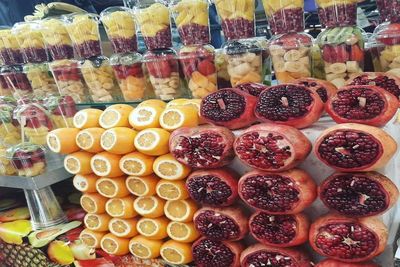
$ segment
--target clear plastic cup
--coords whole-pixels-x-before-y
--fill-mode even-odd
[[[77,112],[77,108],[73,98],[70,96],[48,96],[44,101],[44,107],[49,111],[51,120],[55,128],[74,128],[73,121],[74,116]]]
[[[62,17],[66,28],[69,35],[72,41],[75,51],[79,57],[85,59],[96,56],[100,56],[102,52],[99,29],[99,19],[98,15],[94,14],[90,14],[74,13],[75,14],[67,15]]]
[[[15,107],[14,105],[5,103],[1,103],[0,106],[0,147],[9,147],[13,145],[15,145],[21,142],[21,136],[20,127],[18,121],[13,118],[13,114]]]
[[[277,80],[281,83],[289,83],[299,78],[311,77],[311,63],[310,50],[313,44],[313,37],[304,33],[288,33],[286,34],[274,36],[270,41],[269,48],[269,53],[271,56],[272,63]]]
[[[254,17],[255,13],[255,0],[243,0],[239,1],[229,0],[214,0],[218,14],[221,19],[221,24],[224,35],[227,40],[231,40],[244,39],[251,38],[255,36],[255,21]]]
[[[12,33],[11,29],[9,28],[2,28],[4,29],[0,29],[0,57],[2,62],[6,65],[12,65],[23,64],[24,60],[18,42],[16,38]]]
[[[18,176],[31,177],[37,176],[45,172],[46,168],[46,162],[45,149],[41,146],[33,143],[25,142],[12,147],[7,150],[8,159],[11,160],[12,164],[17,171]]]
[[[11,176],[16,174],[17,172],[17,171],[11,161],[7,156],[7,147],[3,146],[0,145],[0,175],[5,176]]]
[[[311,59],[312,65],[312,74],[314,78],[320,79],[324,80],[326,75],[325,72],[325,67],[324,62],[322,58],[322,55],[321,50],[318,44],[314,44],[311,49],[310,52]]]
[[[379,64],[381,68],[381,71],[392,71],[395,73],[400,73],[400,23],[382,23],[375,29],[374,34],[377,44],[375,51],[375,58],[379,59]]]
[[[175,0],[171,7],[171,11],[175,21],[181,40],[184,45],[195,45],[208,44],[210,41],[209,16],[209,4],[207,0]]]
[[[319,19],[322,25],[328,28],[343,26],[355,26],[357,17],[357,4],[358,0],[316,0],[318,8],[318,13]]]
[[[49,69],[48,63],[29,63],[24,65],[23,69],[30,83],[32,89],[35,96],[41,98],[51,95],[58,94],[58,90],[54,79]]]
[[[197,46],[185,46],[180,49],[179,54],[179,59],[181,67],[186,79],[187,84],[193,98],[203,98],[209,94],[217,90],[217,70],[215,66],[215,52],[214,48],[210,45],[199,45]]]
[[[15,99],[19,99],[25,97],[30,97],[32,94],[32,88],[28,79],[26,75],[23,70],[23,66],[19,65],[16,65],[12,66],[6,66],[1,69],[1,73],[0,74],[3,78],[5,82],[6,88],[9,88],[12,92],[13,96]]]
[[[114,53],[125,53],[138,51],[137,50],[136,27],[135,24],[133,11],[127,8],[123,7],[110,7],[101,12],[101,20],[104,26],[109,39],[111,43],[112,47]]]
[[[223,49],[216,49],[215,52],[215,64],[217,71],[217,82],[218,88],[222,89],[223,88],[231,88],[232,86],[230,82],[230,77],[228,71],[228,63]]]
[[[0,96],[13,96],[13,93],[12,88],[9,87],[4,77],[0,74]]]

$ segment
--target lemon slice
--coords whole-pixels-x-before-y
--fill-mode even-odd
[[[102,128],[107,129],[113,128],[116,127],[129,127],[129,115],[133,109],[134,108],[130,106],[125,104],[117,104],[109,107],[104,110],[99,119],[99,123]]]
[[[92,173],[92,170],[90,165],[90,161],[94,155],[90,153],[83,151],[79,151],[68,155],[64,158],[64,168],[70,173],[75,175],[78,174],[83,174],[83,175]]]
[[[186,223],[178,222],[170,222],[167,227],[167,232],[169,237],[174,240],[181,242],[187,242],[189,243],[194,241],[198,239],[200,235],[195,226],[193,222]]]
[[[100,246],[101,240],[106,233],[107,232],[98,232],[87,229],[84,229],[80,234],[79,238],[81,239],[84,244],[91,248],[100,248]]]
[[[161,114],[164,109],[164,108],[156,106],[155,106],[143,105],[145,106],[140,106],[136,108],[130,114],[129,118],[129,122],[132,127],[137,130],[142,130],[148,128],[158,128],[160,127],[159,120]]]
[[[162,240],[151,240],[143,236],[139,235],[131,239],[131,240],[129,244],[129,249],[132,254],[136,257],[142,259],[154,259],[159,257],[160,255],[160,249],[162,244]]]
[[[107,214],[93,214],[89,213],[85,215],[84,220],[85,227],[90,230],[94,231],[103,232],[108,231],[108,225],[111,219],[111,217]]]
[[[126,177],[108,178],[104,177],[99,179],[96,182],[96,189],[98,193],[105,197],[110,198],[118,198],[128,196],[130,192],[128,190],[126,187]]]
[[[165,200],[155,196],[146,196],[142,197],[139,197],[135,199],[134,204],[134,208],[138,214],[139,214],[144,217],[151,218],[156,218],[161,216],[164,214],[163,207],[164,209]]]
[[[137,229],[137,221],[139,221],[135,218],[130,219],[112,218],[109,222],[108,226],[111,233],[118,237],[126,238],[130,238],[137,235],[138,234]]]
[[[74,127],[80,129],[84,129],[94,127],[99,127],[99,119],[102,113],[102,111],[98,109],[93,109],[89,108],[91,109],[84,109],[77,112],[74,116],[73,121]]]
[[[120,168],[125,174],[135,176],[147,176],[153,173],[153,165],[155,158],[151,156],[145,155],[139,152],[133,152],[122,157],[119,163]]]
[[[148,106],[157,106],[163,108],[165,108],[167,104],[163,101],[158,99],[148,99],[150,100],[146,100],[140,103],[137,107]]]
[[[126,127],[117,127],[115,128],[109,129],[104,132],[101,137],[101,147],[105,150],[111,153],[116,154],[126,154],[134,151],[135,149],[133,142],[133,140],[138,132]]]
[[[191,249],[191,245],[186,243],[181,243],[174,240],[169,240],[163,244],[160,250],[161,257],[166,261],[171,264],[186,264],[192,262],[193,260]]]
[[[198,113],[197,109],[192,106],[187,105],[185,106],[178,106],[166,109],[162,113],[160,117],[160,126],[168,131],[172,131],[182,127],[193,127],[198,126],[199,122]]]
[[[122,256],[128,254],[129,252],[129,239],[126,239],[118,237],[110,233],[108,234],[107,234],[101,239],[101,243],[100,243],[102,250],[109,254],[118,256]]]
[[[165,217],[161,217],[157,218],[142,218],[138,221],[137,226],[137,231],[142,235],[150,239],[153,239],[158,240],[166,238],[168,235],[166,231],[167,226],[169,222],[169,220]]]
[[[187,200],[171,200],[167,201],[164,207],[164,212],[166,217],[170,219],[171,221],[184,222],[188,222],[192,221],[194,214],[197,210],[197,206],[195,202],[189,199],[185,199]]]
[[[184,180],[176,181],[161,180],[157,183],[156,187],[156,191],[158,196],[163,199],[168,200],[177,200],[186,199],[190,196],[189,195],[186,188],[186,184]]]
[[[130,193],[136,196],[151,196],[155,194],[156,192],[156,186],[159,180],[159,178],[154,175],[150,175],[150,176],[141,177],[129,176],[126,180],[126,186]]]
[[[170,134],[169,132],[163,129],[155,128],[150,128],[142,131],[137,134],[134,141],[134,144],[137,150],[147,155],[156,156],[163,155],[169,152],[169,145],[168,145]]]
[[[100,214],[105,212],[105,205],[106,207],[107,198],[104,197],[99,194],[95,193],[90,193],[88,194],[84,194],[81,196],[80,203],[83,209],[88,213],[93,213]]]
[[[172,154],[168,154],[157,157],[153,164],[153,171],[161,178],[168,180],[178,180],[186,178],[190,173],[191,172],[191,168],[177,161]]]

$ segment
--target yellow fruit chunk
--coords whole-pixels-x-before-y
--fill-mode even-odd
[[[129,115],[132,111],[134,109],[133,107],[126,104],[115,104],[117,105],[112,105],[104,110],[99,119],[99,123],[102,128],[107,129],[113,128],[116,127],[129,127]]]
[[[98,232],[87,229],[84,229],[80,234],[80,238],[83,242],[86,245],[91,248],[100,248],[100,244],[101,240],[106,233],[107,232]]]
[[[96,182],[100,177],[94,174],[90,174],[84,175],[78,174],[74,176],[73,180],[73,184],[76,189],[81,192],[86,193],[92,193],[96,192]]]
[[[126,176],[120,176],[122,177],[108,178],[106,177],[98,179],[96,183],[96,188],[98,193],[105,197],[110,198],[119,198],[123,197],[128,196],[130,192],[128,190],[126,187],[125,180],[126,182]]]
[[[153,164],[153,170],[155,174],[159,177],[163,179],[170,180],[180,180],[185,178],[190,174],[191,170],[191,168],[187,166],[182,164],[176,160],[172,154],[166,154],[161,156],[157,157]]]
[[[198,208],[196,204],[193,200],[187,199],[185,200],[171,200],[167,201],[164,207],[164,212],[166,217],[170,219],[171,221],[184,222],[188,222],[192,221],[194,213],[196,212]]]
[[[136,136],[134,142],[136,149],[144,154],[153,156],[157,156],[165,154],[169,152],[169,141],[170,133],[164,129],[156,128],[150,128],[140,131]]]
[[[129,122],[132,127],[136,130],[142,130],[148,128],[158,128],[160,127],[159,120],[160,116],[164,109],[164,108],[157,105],[148,104],[146,105],[136,107],[130,114],[129,117]]]
[[[104,236],[101,240],[101,248],[107,253],[111,255],[121,256],[125,255],[129,253],[129,239],[126,239],[118,237],[110,233]]]
[[[193,259],[191,249],[191,245],[187,243],[181,243],[174,240],[169,240],[163,244],[160,250],[161,255],[164,260],[171,264],[187,264],[193,261]]]
[[[176,200],[187,199],[189,196],[185,185],[185,181],[181,180],[178,181],[160,180],[156,186],[156,191],[158,196],[166,200]]]
[[[118,177],[123,175],[124,173],[120,170],[119,166],[119,162],[121,158],[121,156],[107,152],[102,152],[93,156],[90,162],[90,165],[94,173],[99,176],[108,177]]]
[[[94,127],[92,128],[88,128],[80,131],[77,135],[75,139],[77,145],[83,150],[93,153],[98,153],[104,151],[104,150],[101,146],[101,137],[105,130],[102,128],[98,127]]]
[[[100,127],[99,120],[100,117],[103,112],[102,110],[89,108],[90,109],[84,109],[79,111],[74,115],[73,122],[75,128],[82,129],[90,128],[95,127]]]
[[[100,214],[104,213],[106,209],[105,210],[106,203],[108,199],[104,197],[97,193],[86,193],[81,196],[80,203],[82,207],[87,213],[91,213]]]
[[[134,217],[138,214],[137,213],[134,208],[134,197],[130,196],[127,196],[123,198],[117,198],[109,199],[106,204],[105,209],[107,213],[111,216],[115,218],[129,219]]]
[[[47,253],[51,261],[55,262],[61,265],[71,265],[74,261],[74,256],[72,251],[68,244],[68,243],[62,241],[56,240],[57,241],[52,241],[49,245],[48,250],[47,248]]]
[[[15,244],[19,245],[23,243],[23,239],[22,238],[28,235],[32,230],[31,222],[27,220],[15,220],[17,221],[10,222],[0,223],[0,239],[6,243],[11,244]]]
[[[126,154],[134,151],[135,149],[133,142],[137,132],[129,128],[125,127],[117,127],[106,130],[102,135],[101,138],[101,145],[103,149],[111,153],[116,154]]]
[[[153,173],[153,165],[155,158],[151,156],[145,155],[139,152],[133,152],[122,157],[119,163],[120,168],[125,174],[135,176],[147,176]]]
[[[156,106],[164,109],[165,108],[167,104],[163,101],[158,99],[148,99],[150,100],[146,100],[140,103],[137,107],[146,106]]]
[[[145,196],[143,197],[139,197],[135,199],[134,204],[133,206],[137,213],[144,217],[149,218],[156,218],[161,216],[164,215],[164,210],[165,200],[162,199],[156,196]]]
[[[100,232],[104,232],[108,231],[108,227],[109,223],[112,218],[112,217],[107,214],[93,214],[89,213],[85,215],[84,220],[85,227],[90,230]]]
[[[66,156],[64,160],[64,168],[70,173],[76,175],[76,174],[80,174],[84,175],[93,173],[92,172],[90,162],[93,156],[93,154],[88,152],[83,151],[79,151],[73,153]]]
[[[136,227],[138,219],[136,218],[129,219],[113,218],[109,223],[108,228],[109,226],[109,231],[113,234],[118,237],[127,238],[131,238],[137,235],[138,233]]]
[[[51,131],[47,136],[47,144],[51,151],[62,154],[69,154],[80,150],[80,148],[76,145],[75,140],[75,138],[79,131],[79,129],[73,128],[62,128]]]
[[[194,241],[198,239],[200,235],[196,228],[195,227],[193,222],[186,223],[180,222],[173,222],[173,221],[168,224],[167,229],[168,236],[172,239],[181,242],[185,243],[189,243]]]
[[[138,221],[137,226],[137,231],[142,235],[149,239],[156,240],[164,239],[168,236],[167,233],[166,229],[169,222],[169,220],[165,217],[160,217],[158,218],[142,218]]]
[[[132,254],[136,257],[142,259],[154,259],[159,257],[160,255],[160,249],[163,242],[160,240],[151,240],[143,236],[139,235],[130,240],[129,245],[129,249]]]
[[[198,126],[199,122],[199,118],[197,109],[192,106],[187,105],[185,106],[178,106],[165,109],[162,113],[160,117],[160,123],[161,127],[168,131],[172,131],[182,127],[193,127]]]
[[[129,176],[126,180],[126,184],[127,188],[130,192],[131,193],[136,196],[151,196],[155,194],[156,192],[156,186],[159,180],[158,176],[152,175],[148,175],[150,176],[139,177],[133,176]]]

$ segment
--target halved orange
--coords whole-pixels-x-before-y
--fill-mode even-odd
[[[163,209],[166,201],[156,196],[145,196],[143,197],[139,197],[135,199],[134,204],[133,206],[137,213],[144,217],[149,218],[156,218],[161,216],[165,214]]]
[[[199,120],[199,124],[203,124],[207,122],[200,116],[200,107],[202,99],[176,99],[174,100],[173,100],[168,103],[166,108],[168,108],[178,106],[185,106],[187,105],[195,107],[198,113]]]
[[[112,178],[104,177],[97,180],[96,185],[97,192],[103,196],[109,198],[119,198],[124,197],[129,195],[130,193],[127,188],[126,185],[125,180],[126,182],[126,176],[123,176],[119,177]]]
[[[101,246],[100,247],[101,240],[103,237],[107,232],[98,232],[87,229],[84,229],[80,234],[80,238],[84,244],[91,248],[100,248]]]
[[[116,104],[110,106],[104,110],[99,119],[99,123],[102,128],[107,129],[113,128],[116,127],[129,127],[129,116],[130,112],[134,109],[132,106],[125,104]]]
[[[166,108],[168,108],[173,107],[186,105],[188,103],[189,99],[183,98],[176,98],[178,99],[174,99],[170,101],[166,104]]]
[[[97,192],[96,187],[96,182],[100,177],[94,174],[90,174],[84,175],[78,174],[74,176],[73,180],[73,184],[76,189],[81,192],[86,193],[92,193]]]
[[[170,241],[165,242],[160,249],[160,254],[164,260],[171,264],[187,264],[193,261],[192,251],[191,246],[191,244],[185,243],[181,243],[177,241],[173,240],[168,240]]]
[[[98,127],[94,127],[92,128],[88,128],[80,131],[77,135],[75,139],[76,144],[83,150],[93,153],[98,153],[104,151],[104,150],[101,146],[101,135],[106,131],[102,128]]]
[[[128,175],[139,176],[147,176],[153,173],[153,165],[155,158],[151,156],[143,154],[140,152],[133,152],[122,157],[119,163],[120,168],[124,173]]]
[[[180,180],[185,178],[190,174],[191,170],[191,168],[177,161],[173,155],[171,154],[167,154],[157,157],[153,164],[153,171],[161,178],[168,180]]]
[[[125,255],[129,253],[129,239],[125,239],[120,237],[118,237],[110,233],[108,233],[101,239],[101,243],[100,243],[102,250],[111,255],[121,256]]]
[[[103,111],[98,109],[88,108],[89,109],[84,109],[77,112],[74,116],[73,121],[74,127],[80,129],[84,129],[94,127],[98,127],[100,126],[99,121],[99,119]]]
[[[113,198],[108,200],[105,206],[105,209],[107,213],[111,216],[115,218],[119,218],[128,219],[135,217],[138,213],[135,210],[133,205],[134,201],[135,200],[133,196],[127,196],[123,198]]]
[[[182,127],[193,127],[198,126],[199,122],[199,118],[197,109],[191,105],[187,105],[183,106],[177,106],[168,108],[163,111],[160,116],[159,123],[160,121],[160,126],[166,130],[171,131],[175,130]]]
[[[182,222],[176,222],[172,221],[168,224],[167,228],[167,232],[169,237],[174,240],[185,243],[190,243],[196,240],[200,237],[200,233],[197,230],[193,222],[184,223]]]
[[[95,214],[89,213],[85,215],[84,220],[85,227],[90,230],[100,232],[107,232],[109,223],[112,218],[112,217],[107,214]]]
[[[91,165],[90,162],[93,156],[93,154],[85,151],[80,151],[67,155],[64,159],[64,168],[70,173],[75,175],[77,174],[81,174],[83,175],[92,173]]]
[[[102,214],[106,211],[105,207],[108,199],[104,197],[97,193],[86,193],[81,196],[80,203],[83,209],[88,213]]]
[[[51,151],[62,154],[68,154],[79,151],[80,149],[75,142],[75,138],[79,131],[79,129],[73,128],[59,128],[48,133],[47,136],[47,144]]]
[[[119,167],[119,162],[122,156],[120,155],[113,154],[108,152],[102,152],[93,156],[90,162],[90,164],[91,168],[96,175],[104,177],[118,177],[123,175],[124,174]]]
[[[174,181],[165,180],[163,179],[158,182],[156,186],[156,191],[158,196],[166,200],[177,200],[186,199],[190,196],[189,195],[186,188],[186,184],[184,180]]]
[[[154,218],[141,218],[138,222],[136,226],[137,227],[137,231],[142,235],[150,239],[158,240],[166,238],[168,235],[166,229],[169,222],[167,218],[163,216],[164,217]]]
[[[115,154],[119,154],[123,155],[134,151],[135,149],[133,142],[137,132],[129,128],[125,127],[116,127],[107,130],[102,134],[101,139],[101,145],[103,149],[111,153]]]
[[[149,175],[149,176],[140,177],[134,176],[129,176],[126,180],[126,186],[127,188],[133,195],[138,196],[151,196],[155,194],[156,194],[156,186],[159,180],[158,176],[153,175]]]
[[[167,201],[164,207],[164,212],[166,217],[170,219],[171,221],[184,222],[188,222],[192,221],[194,214],[197,210],[198,209],[197,205],[194,201],[190,199],[185,199],[187,200],[171,200]]]
[[[136,257],[142,259],[154,259],[159,257],[160,255],[160,249],[163,243],[161,240],[151,240],[141,235],[139,235],[132,238],[129,243],[129,249],[132,254]]]
[[[163,101],[158,99],[148,99],[150,100],[146,100],[140,103],[137,107],[146,106],[157,106],[163,108],[165,108],[167,104]]]
[[[153,105],[142,105],[144,106],[139,106],[137,107],[130,113],[129,120],[130,125],[136,130],[142,130],[148,128],[159,128],[160,126],[159,120],[160,116],[164,109],[164,108],[159,106]]]
[[[131,238],[137,235],[138,233],[136,228],[138,220],[137,218],[128,219],[114,218],[110,220],[108,227],[110,232],[116,236],[118,237],[127,238]]]
[[[134,144],[137,150],[142,153],[147,155],[156,156],[163,155],[169,152],[169,141],[170,133],[164,129],[156,128],[150,128],[141,131],[135,136]]]

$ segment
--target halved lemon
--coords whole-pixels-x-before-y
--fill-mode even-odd
[[[70,173],[75,175],[77,174],[81,174],[83,175],[92,173],[91,165],[90,162],[93,156],[93,154],[85,151],[80,151],[67,155],[64,159],[64,168]]]
[[[86,193],[93,193],[97,191],[96,188],[96,182],[100,177],[94,174],[91,174],[83,175],[78,174],[74,176],[73,180],[73,184],[76,189],[81,192]]]
[[[91,168],[96,175],[104,177],[116,177],[121,176],[124,174],[119,167],[119,162],[122,156],[120,155],[113,154],[108,152],[102,152],[93,156],[90,162],[90,164]]]
[[[110,232],[116,236],[118,237],[127,238],[131,238],[137,235],[138,233],[136,228],[138,219],[136,218],[128,219],[114,218],[110,220],[108,227]]]
[[[83,194],[80,199],[80,203],[82,207],[87,213],[91,213],[100,214],[104,213],[106,209],[105,208],[107,200],[108,199],[104,197],[97,193],[86,193],[88,194]]]
[[[142,131],[137,134],[134,141],[134,144],[137,150],[142,153],[147,155],[156,156],[163,155],[169,152],[169,146],[168,142],[169,142],[170,133],[164,129],[156,128],[150,128]]]
[[[129,253],[129,239],[126,239],[118,237],[110,233],[108,233],[101,239],[101,243],[100,243],[102,250],[111,255],[121,256],[125,255]]]
[[[108,231],[108,227],[109,223],[112,218],[112,217],[107,214],[95,214],[89,213],[85,215],[84,220],[85,227],[90,230],[100,232],[104,232]]]
[[[107,130],[102,134],[101,139],[101,145],[103,149],[111,153],[115,154],[119,154],[123,155],[134,151],[135,149],[133,142],[137,132],[129,128],[125,127],[116,127]]]
[[[142,154],[141,152],[133,152],[122,157],[119,163],[120,168],[124,173],[128,175],[139,176],[147,176],[153,173],[153,165],[155,158],[151,156]]]
[[[189,196],[188,191],[187,193],[186,185],[185,181],[181,180],[177,181],[161,180],[157,183],[156,187],[156,191],[158,196],[166,200],[176,200],[187,199]]]
[[[193,127],[198,126],[199,122],[199,118],[197,109],[189,104],[184,106],[177,106],[168,108],[163,111],[160,116],[160,123],[161,127],[169,131],[172,131],[182,127]]]
[[[158,99],[148,99],[150,100],[146,100],[140,103],[137,107],[146,106],[157,106],[163,108],[165,108],[167,104],[163,101]]]
[[[149,175],[149,176],[140,177],[134,176],[129,176],[126,180],[126,186],[130,193],[131,193],[136,196],[151,196],[155,194],[156,194],[156,186],[159,180],[158,176],[153,175]]]
[[[190,174],[191,170],[191,168],[177,161],[173,155],[171,154],[168,154],[157,157],[153,164],[153,171],[161,178],[168,180],[180,180],[185,178]]]
[[[157,218],[142,218],[138,221],[137,226],[137,231],[142,235],[150,239],[158,240],[166,238],[168,235],[166,229],[169,222],[169,220],[165,217],[161,217]]]
[[[160,255],[160,249],[163,243],[161,240],[151,240],[143,236],[139,235],[132,238],[129,243],[129,249],[131,253],[132,254],[136,257],[142,259],[154,259],[159,257]]]
[[[115,218],[119,218],[128,219],[135,217],[137,213],[134,208],[133,201],[134,203],[134,197],[130,196],[127,196],[123,198],[117,198],[109,199],[106,204],[105,207],[106,212],[111,216]]]
[[[47,136],[47,144],[51,151],[62,154],[68,154],[79,151],[80,149],[75,142],[75,138],[79,131],[79,129],[73,128],[59,128],[48,133]]]
[[[200,237],[200,235],[195,226],[193,222],[184,223],[182,222],[176,222],[172,221],[168,224],[167,228],[167,232],[169,237],[174,240],[185,243],[190,243],[196,240]]]
[[[88,128],[80,131],[77,135],[75,139],[76,144],[83,150],[93,153],[98,153],[104,151],[104,150],[101,146],[101,135],[106,131],[102,128],[98,127],[94,127],[92,128]]]
[[[167,201],[164,207],[164,212],[166,217],[170,219],[171,221],[184,222],[188,222],[192,221],[195,212],[196,212],[198,208],[196,204],[193,200],[189,199],[185,199],[187,200],[171,200]]]
[[[100,248],[100,246],[101,240],[106,233],[107,232],[98,232],[87,229],[85,229],[80,233],[79,237],[85,245],[86,244],[88,247],[93,248]]]
[[[77,112],[74,116],[73,121],[74,127],[80,129],[84,129],[94,127],[99,127],[99,119],[103,111],[98,109],[88,108],[89,109],[84,109]]]
[[[181,243],[174,240],[169,240],[162,245],[160,249],[160,253],[162,258],[166,261],[171,264],[187,264],[193,261],[193,258],[191,249],[191,245],[187,243]]]
[[[153,105],[142,105],[144,106],[139,106],[137,107],[130,113],[129,120],[130,125],[136,130],[142,130],[148,128],[158,128],[160,127],[159,120],[160,116],[164,109],[164,108],[159,106]]]
[[[112,105],[105,109],[103,113],[101,115],[99,119],[99,123],[102,128],[107,129],[113,128],[116,127],[129,127],[129,116],[130,112],[134,109],[132,106],[125,104],[115,104],[117,105]]]
[[[121,176],[121,177],[110,178],[104,177],[97,180],[96,185],[97,192],[103,196],[109,198],[119,198],[124,197],[129,195],[130,193],[126,187],[126,178],[125,176]]]
[[[149,218],[156,218],[161,216],[165,214],[163,209],[166,201],[156,196],[145,196],[143,197],[139,197],[135,199],[134,204],[134,208],[138,214],[139,214],[144,217]]]

